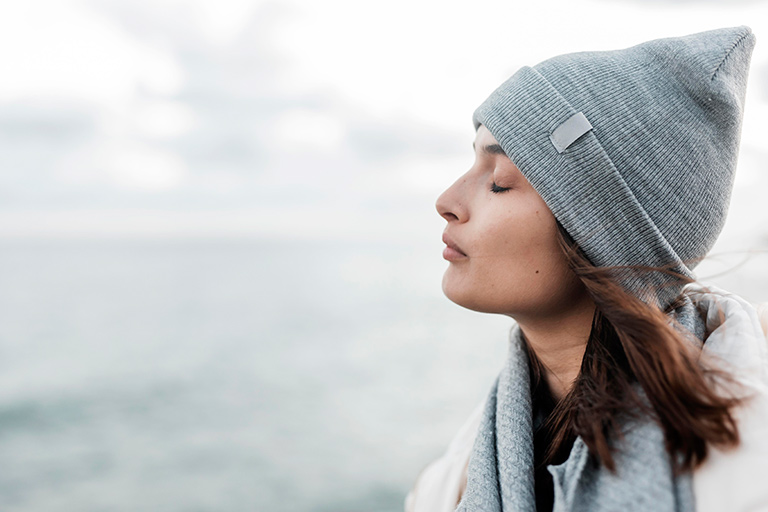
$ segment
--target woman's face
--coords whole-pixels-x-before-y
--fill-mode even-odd
[[[475,161],[471,168],[439,197],[436,204],[438,212],[447,222],[443,239],[447,246],[443,254],[450,264],[443,277],[443,291],[450,300],[462,306],[476,311],[505,314],[518,319],[556,314],[581,299],[586,292],[567,264],[566,258],[558,244],[555,218],[544,201],[505,154],[495,138],[484,126],[479,126],[474,143]]]

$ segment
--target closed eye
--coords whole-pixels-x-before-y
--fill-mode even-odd
[[[511,189],[511,187],[502,187],[498,186],[495,182],[493,182],[491,188],[491,192],[496,193],[501,193],[507,191]]]

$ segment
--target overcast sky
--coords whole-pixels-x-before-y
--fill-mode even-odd
[[[742,144],[741,166],[734,197],[736,231],[759,221],[757,191],[768,188],[768,128],[768,6],[767,2],[661,1],[490,1],[460,2],[401,0],[378,3],[343,0],[216,1],[124,0],[88,1],[30,0],[1,4],[0,27],[0,236],[25,235],[239,234],[296,237],[416,237],[441,227],[432,205],[436,196],[471,164],[472,110],[516,69],[564,52],[623,48],[650,39],[742,24],[750,25],[759,38],[752,63]]]

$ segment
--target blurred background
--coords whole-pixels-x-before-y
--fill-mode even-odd
[[[751,71],[738,172],[729,221],[711,257],[699,267],[699,277],[759,302],[768,297],[768,165],[768,2],[746,1],[479,1],[223,0],[30,0],[0,4],[0,471],[0,511],[397,511],[420,470],[442,451],[465,417],[484,397],[502,363],[511,319],[465,311],[441,296],[443,222],[433,209],[437,195],[472,164],[472,110],[516,69],[564,52],[623,48],[650,39],[734,25],[750,24],[758,38]]]

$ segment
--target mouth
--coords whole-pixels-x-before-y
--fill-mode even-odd
[[[454,241],[445,233],[443,233],[442,240],[446,245],[446,247],[443,251],[443,258],[449,261],[455,261],[465,259],[468,257]]]

